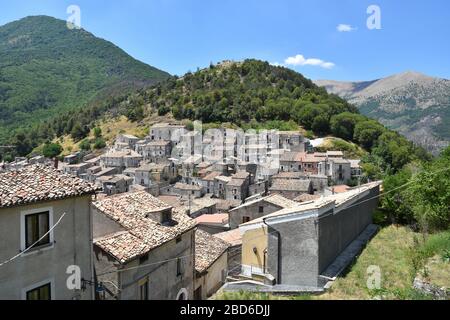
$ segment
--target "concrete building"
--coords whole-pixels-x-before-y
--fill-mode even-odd
[[[93,299],[94,288],[82,281],[80,290],[69,289],[66,284],[69,276],[66,272],[70,266],[79,266],[83,280],[93,281],[91,206],[91,198],[96,190],[95,186],[85,181],[70,175],[64,174],[48,166],[34,165],[15,171],[0,173],[0,300],[69,300],[76,299],[89,300]]]
[[[253,200],[245,203],[229,211],[229,223],[230,229],[238,228],[239,225],[248,222],[266,215],[280,210],[284,208],[294,207],[299,204],[282,196],[277,194],[273,194],[268,196]]]
[[[228,266],[228,261],[227,252],[228,244],[222,240],[209,234],[209,233],[197,229],[195,237],[195,268],[196,272],[194,288],[194,300],[203,300],[208,298],[216,292],[225,282],[227,276]]]
[[[240,226],[240,230],[243,234],[242,255],[242,275],[272,286],[270,290],[282,290],[288,286],[290,290],[303,291],[322,290],[327,281],[341,271],[343,266],[349,263],[357,252],[355,248],[362,245],[374,231],[372,224],[372,215],[378,203],[379,183],[372,183],[351,190],[347,192],[326,197],[294,207],[281,210],[254,220]]]
[[[103,292],[97,295],[97,299],[138,300],[184,300],[193,298],[193,288],[195,273],[194,257],[195,253],[194,245],[195,241],[195,221],[176,209],[145,192],[135,192],[113,196],[93,203],[94,209],[94,239],[95,269],[98,283],[105,288]]]

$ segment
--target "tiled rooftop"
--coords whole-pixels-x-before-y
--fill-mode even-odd
[[[173,239],[195,227],[196,222],[177,208],[172,210],[172,223],[165,225],[152,218],[152,213],[172,208],[171,206],[159,200],[148,193],[144,192],[135,192],[131,193],[126,193],[106,198],[104,200],[95,202],[93,204],[95,208],[127,230],[118,232],[100,238],[94,239],[94,244],[112,256],[123,264],[128,262]]]
[[[71,175],[65,174],[57,170],[50,166],[38,165],[27,166],[22,169],[0,173],[0,208],[33,203],[41,201],[56,200],[88,194],[92,194],[99,189],[94,185]]]
[[[179,182],[175,184],[174,189],[184,190],[188,190],[199,191],[202,189],[201,186],[188,184],[184,183],[181,183]]]
[[[287,179],[286,179],[278,179],[274,180],[273,184],[270,188],[271,191],[296,191],[305,192],[309,191],[309,189],[311,182],[310,180]]]
[[[204,214],[194,219],[199,224],[224,224],[228,223],[228,214]]]
[[[249,201],[231,210],[230,209],[230,213],[242,208],[258,203],[265,201],[266,202],[273,204],[282,208],[286,208],[296,206],[298,205],[298,203],[289,199],[286,198],[281,195],[277,194],[273,194],[268,196]]]
[[[238,228],[224,232],[219,233],[212,235],[226,242],[231,246],[237,246],[242,245],[242,235],[241,231]]]
[[[228,244],[224,241],[218,238],[213,236],[208,233],[201,230],[196,230],[195,241],[195,268],[197,272],[202,273],[214,263],[228,248]]]

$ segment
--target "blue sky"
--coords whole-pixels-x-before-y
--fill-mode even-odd
[[[30,15],[43,14],[65,19],[69,16],[66,12],[68,6],[74,4],[81,8],[81,27],[114,43],[136,58],[171,73],[180,75],[225,59],[241,60],[247,58],[255,58],[284,64],[312,79],[359,80],[370,80],[409,70],[419,71],[434,76],[450,78],[450,0],[369,0],[295,0],[140,0],[85,0],[20,0],[10,1],[0,0],[0,25]],[[366,25],[368,5],[378,5],[381,12],[381,30],[369,30]],[[340,24],[345,25],[340,28],[350,32],[337,31]]]

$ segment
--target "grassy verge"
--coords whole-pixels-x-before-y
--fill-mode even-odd
[[[358,300],[366,299],[421,300],[433,298],[417,291],[412,288],[413,279],[418,275],[423,275],[429,283],[442,287],[450,288],[450,231],[429,235],[425,235],[413,232],[408,227],[390,225],[381,229],[377,235],[371,240],[356,261],[349,267],[347,272],[336,280],[330,290],[321,295],[281,296],[246,292],[232,293],[220,293],[214,298],[227,300],[231,299],[236,300],[310,299],[339,300],[353,299]],[[368,282],[371,265],[379,268],[381,279],[379,289],[368,289]]]

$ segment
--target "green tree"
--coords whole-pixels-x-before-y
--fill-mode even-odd
[[[89,140],[90,139],[85,139],[83,140],[82,140],[79,146],[81,150],[90,151],[91,149],[91,144]]]
[[[382,133],[386,131],[385,127],[376,121],[372,120],[368,120],[364,121],[360,121],[355,125],[354,130],[353,140],[357,142],[361,146],[367,150],[370,150],[377,141],[379,137]]]
[[[355,126],[360,122],[364,120],[364,116],[348,112],[344,112],[337,115],[332,116],[330,120],[330,124],[331,132],[334,136],[339,137],[346,140],[353,140]]]
[[[61,153],[63,149],[61,145],[57,143],[51,143],[49,142],[44,145],[43,150],[42,152],[45,157],[50,158],[54,158],[61,154]]]
[[[87,136],[88,130],[79,123],[77,122],[73,127],[70,134],[75,141],[79,141],[85,137]]]
[[[102,149],[106,147],[106,144],[103,138],[97,138],[94,143],[93,148],[96,149]]]
[[[93,129],[94,137],[96,138],[100,138],[102,135],[102,131],[100,127],[96,127]]]

